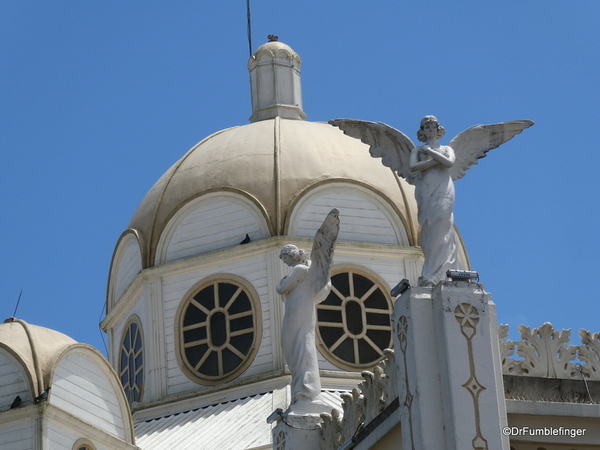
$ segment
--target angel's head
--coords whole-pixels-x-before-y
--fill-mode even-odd
[[[288,244],[283,247],[280,252],[279,256],[281,260],[289,266],[293,266],[301,263],[306,264],[309,258],[309,253],[302,249],[300,249],[294,245]]]
[[[426,115],[421,121],[419,130],[417,130],[417,137],[419,141],[423,142],[427,141],[424,130],[426,125],[433,124],[436,126],[438,131],[436,139],[438,140],[442,138],[445,134],[445,128],[440,125],[436,117],[432,115]]]

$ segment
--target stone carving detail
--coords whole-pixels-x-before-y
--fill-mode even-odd
[[[286,439],[286,435],[284,431],[282,429],[277,436],[276,446],[276,450],[285,450]]]
[[[592,333],[583,329],[579,331],[582,345],[569,345],[571,329],[556,331],[550,323],[546,322],[541,326],[532,330],[523,324],[518,327],[521,335],[521,341],[514,341],[508,340],[508,325],[499,325],[498,332],[503,373],[507,375],[518,375],[547,378],[580,379],[582,375],[591,380],[600,380],[600,332]],[[513,359],[515,348],[520,359]]]
[[[361,428],[369,423],[397,398],[396,389],[396,372],[394,354],[393,350],[385,349],[386,359],[382,360],[372,371],[363,371],[362,375],[365,380],[350,392],[341,394],[342,402],[343,418],[340,417],[340,411],[334,410],[330,413],[322,413],[321,417],[323,421],[321,427],[321,450],[328,450],[341,447],[343,443],[352,438]]]
[[[277,284],[276,289],[286,304],[282,327],[281,340],[283,353],[292,376],[291,385],[292,400],[285,415],[317,415],[329,409],[322,398],[317,353],[315,342],[316,318],[316,304],[325,300],[331,289],[330,271],[334,250],[340,227],[339,212],[335,207],[327,216],[315,236],[309,261],[307,252],[290,244],[283,247],[280,253],[280,259],[293,269]]]
[[[500,354],[503,373],[508,374],[522,374],[522,370],[518,362],[510,358],[514,353],[516,344],[515,341],[508,340],[508,325],[500,325],[498,328],[498,333],[500,349]]]
[[[398,319],[397,328],[397,332],[400,344],[400,350],[402,354],[403,368],[405,372],[404,381],[405,381],[404,392],[404,398],[402,405],[406,410],[409,422],[409,427],[410,441],[414,450],[413,424],[412,419],[412,407],[413,395],[411,394],[408,375],[406,374],[407,370],[407,353],[406,355],[408,336],[408,320],[406,316],[402,316]]]
[[[468,360],[470,371],[470,377],[462,386],[471,394],[473,401],[474,409],[476,434],[472,441],[473,449],[488,450],[488,442],[482,435],[481,429],[479,405],[479,396],[482,391],[486,389],[477,379],[475,371],[475,364],[473,354],[472,340],[477,332],[477,325],[480,319],[478,310],[472,305],[468,303],[461,303],[455,309],[454,314],[456,319],[460,325],[461,332],[467,341]]]
[[[578,359],[585,363],[582,367],[582,371],[585,377],[596,380],[600,380],[600,331],[593,334],[587,330],[581,329],[579,332],[583,346],[578,346]]]
[[[359,139],[370,146],[369,150],[372,157],[381,158],[384,166],[389,167],[409,183],[415,185],[415,197],[418,207],[418,221],[421,227],[420,243],[425,259],[419,282],[419,286],[433,286],[446,278],[447,269],[463,269],[458,259],[458,241],[453,224],[453,211],[455,195],[454,181],[463,177],[470,167],[477,164],[479,159],[485,157],[487,152],[503,144],[534,124],[529,120],[512,121],[489,125],[477,125],[464,130],[451,140],[449,146],[440,145],[438,141],[444,136],[445,130],[439,123],[435,116],[425,116],[421,121],[416,137],[425,144],[417,147],[405,134],[386,124],[349,119],[340,119],[329,121],[331,125],[338,127],[347,135]]]

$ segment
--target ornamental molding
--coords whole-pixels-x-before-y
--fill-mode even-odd
[[[321,436],[320,446],[321,450],[328,450],[341,447],[344,443],[353,437],[376,418],[397,399],[396,385],[398,381],[394,351],[390,349],[384,349],[385,357],[372,371],[363,371],[361,374],[364,380],[350,392],[342,393],[342,413],[335,409],[330,413],[322,413]]]
[[[532,330],[524,325],[519,325],[518,329],[521,335],[521,340],[517,341],[510,340],[508,335],[509,325],[499,325],[498,332],[503,374],[545,378],[576,379],[600,380],[600,332],[593,333],[584,329],[579,330],[582,345],[570,345],[571,329],[555,330],[551,323],[546,322],[541,326]],[[515,360],[514,356],[520,358]]]

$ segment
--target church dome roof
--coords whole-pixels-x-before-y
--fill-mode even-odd
[[[43,327],[30,324],[22,320],[12,317],[5,320],[0,326],[0,346],[14,356],[22,365],[27,370],[30,380],[35,391],[34,395],[39,395],[45,388],[49,386],[53,368],[57,359],[68,347],[77,344],[75,340],[60,332]]]
[[[296,200],[312,188],[328,182],[341,182],[357,184],[371,190],[388,202],[401,218],[411,245],[416,245],[417,211],[412,187],[369,155],[368,146],[326,123],[318,123],[278,117],[220,131],[206,138],[191,149],[164,174],[145,196],[128,226],[137,232],[141,244],[144,267],[152,266],[157,245],[162,231],[171,217],[185,204],[198,196],[215,191],[233,191],[250,198],[265,213],[272,236],[287,234],[287,222]]]

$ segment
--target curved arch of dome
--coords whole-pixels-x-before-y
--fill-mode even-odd
[[[307,216],[313,213],[317,213],[324,218],[332,208],[337,207],[340,211],[340,240],[367,242],[405,246],[411,246],[406,229],[406,222],[403,216],[391,201],[380,193],[363,184],[346,180],[328,180],[323,182],[316,183],[301,192],[292,202],[287,214],[284,229],[287,235],[297,237],[312,237],[320,225],[322,218],[311,224]],[[375,234],[368,232],[374,228],[379,229],[383,233]],[[350,218],[350,223],[344,220],[344,215]]]
[[[245,192],[228,188],[216,188],[201,193],[183,202],[172,214],[167,220],[155,250],[155,266],[174,260],[236,245],[248,234],[252,240],[264,239],[270,237],[272,231],[268,219],[268,215],[265,208],[256,198]],[[226,214],[232,218],[228,221],[222,221],[221,214]],[[202,217],[193,217],[201,213]]]
[[[152,216],[148,233],[148,248],[143,248],[143,268],[151,266],[154,259],[154,248],[155,243],[162,234],[163,224],[160,228],[156,222],[159,209],[164,196],[173,178],[178,172],[178,170],[194,152],[198,148],[213,138],[234,128],[238,128],[235,126],[215,132],[203,139],[186,152],[179,160],[164,173],[155,186],[157,185],[164,179],[159,191],[155,196],[149,196],[150,193],[145,196],[136,213],[140,211],[145,202],[149,202],[153,203],[152,212]],[[171,216],[169,216],[165,222],[168,222]],[[132,224],[135,219],[135,214],[132,220]]]
[[[253,363],[262,344],[263,332],[263,318],[260,297],[253,284],[245,278],[229,273],[217,273],[204,278],[193,285],[186,293],[183,297],[177,309],[174,322],[175,338],[175,354],[178,365],[186,377],[198,384],[205,385],[215,385],[227,382],[235,379],[242,375]],[[245,290],[253,308],[253,327],[254,335],[252,346],[246,356],[246,359],[236,368],[227,375],[216,377],[204,377],[199,372],[191,370],[192,368],[188,366],[185,355],[183,355],[184,345],[181,326],[183,316],[187,307],[192,301],[194,296],[210,285],[217,282],[234,283],[241,287]]]
[[[114,306],[134,280],[138,273],[143,269],[142,252],[142,243],[140,234],[137,230],[131,229],[127,229],[119,238],[112,257],[107,288],[107,313]]]
[[[96,369],[100,369],[102,374],[108,382],[117,404],[116,405],[122,425],[122,436],[116,436],[131,444],[135,444],[135,437],[132,419],[126,397],[121,385],[117,374],[104,357],[93,347],[87,344],[76,343],[70,346],[58,354],[51,370],[50,379],[50,384],[52,390],[48,401],[56,406],[60,407],[61,395],[63,389],[61,385],[62,380],[58,380],[57,374],[57,370],[63,369],[68,373],[79,377],[89,387],[99,387],[93,382],[88,380],[84,380],[80,373],[86,370],[84,367],[78,367],[76,371],[69,370],[68,365],[67,358],[72,355],[89,359]],[[94,413],[97,414],[98,405],[93,406],[93,403],[89,398],[92,394],[88,391],[85,392],[86,398],[85,403],[94,407]],[[64,390],[66,395],[71,397],[76,394],[75,388]],[[95,371],[87,374],[92,377],[100,375]],[[86,421],[79,412],[76,416]],[[68,377],[71,380],[75,377]],[[104,431],[111,432],[104,428]]]
[[[8,374],[6,373],[11,373],[10,379],[13,380],[10,385],[4,385],[0,392],[0,412],[10,407],[18,394],[24,404],[32,401],[34,397],[33,381],[31,372],[25,364],[23,360],[9,348],[0,342],[0,378]],[[17,371],[9,372],[11,364]],[[13,387],[9,391],[7,387]]]

